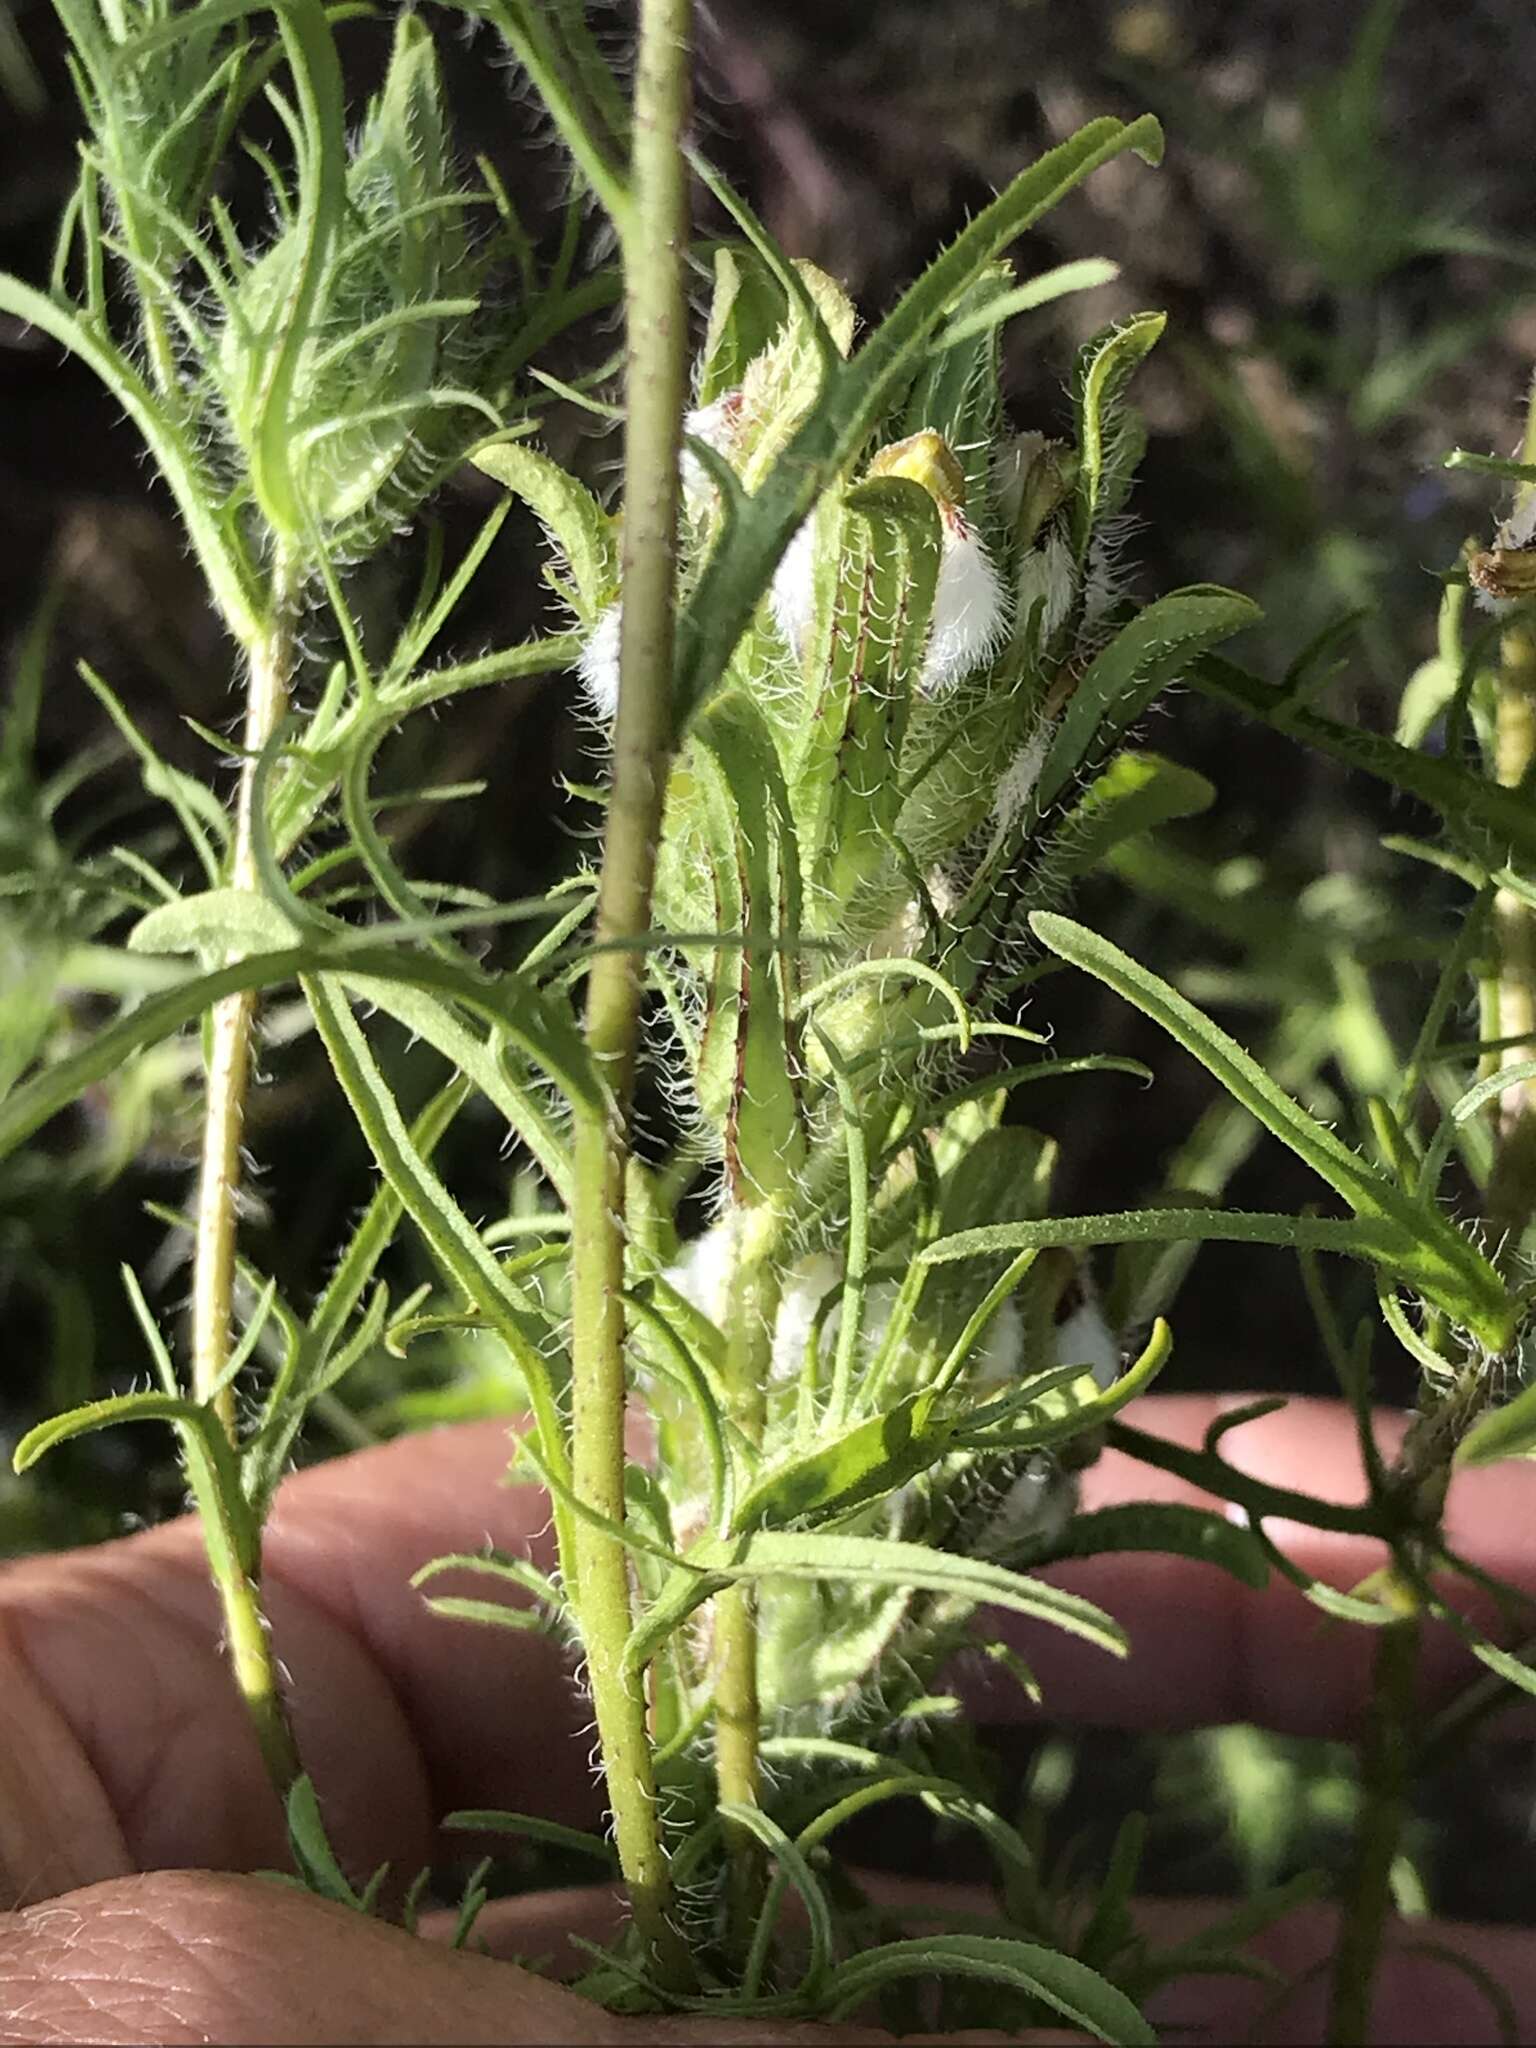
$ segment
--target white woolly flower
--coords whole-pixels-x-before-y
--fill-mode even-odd
[[[1007,606],[1001,578],[983,543],[976,537],[958,506],[940,505],[944,542],[935,589],[930,631],[918,688],[926,695],[939,694],[999,654],[1007,629]]]
[[[935,431],[926,430],[879,452],[870,463],[869,476],[899,476],[921,484],[935,500],[941,520],[941,550],[926,649],[917,689],[925,696],[937,695],[998,654],[1007,631],[1008,606],[997,566],[963,514],[964,476],[951,451]],[[772,583],[771,604],[780,634],[796,657],[803,655],[814,612],[815,515],[801,524],[781,559]]]
[[[1018,1376],[1023,1345],[1023,1322],[1015,1301],[1006,1300],[991,1320],[969,1368],[968,1377],[979,1389],[997,1387],[1013,1383]]]
[[[1088,1369],[1100,1389],[1107,1389],[1120,1377],[1122,1361],[1120,1346],[1096,1299],[1087,1295],[1058,1327],[1056,1333],[1057,1357],[1063,1365],[1079,1365]]]
[[[594,715],[606,723],[611,723],[617,713],[620,679],[620,654],[622,603],[616,600],[600,613],[578,657],[577,672],[589,706]]]
[[[820,1251],[798,1259],[784,1276],[772,1337],[770,1377],[778,1386],[793,1382],[801,1372],[815,1319],[822,1302],[842,1278],[842,1266],[832,1255]],[[743,1211],[732,1210],[686,1246],[665,1277],[680,1295],[722,1329],[729,1318],[729,1296],[744,1220]],[[866,1300],[866,1323],[872,1342],[877,1342],[880,1323],[894,1299],[894,1289],[888,1286],[872,1287]],[[823,1328],[823,1347],[835,1337],[841,1310],[834,1305]]]
[[[693,409],[684,417],[684,436],[703,442],[727,460],[734,455],[742,408],[742,391],[738,388],[725,393],[706,406]],[[685,445],[680,454],[680,479],[684,498],[690,510],[697,510],[707,503],[715,487],[705,467]]]
[[[814,567],[815,517],[812,513],[797,529],[780,560],[772,581],[770,599],[776,625],[782,638],[797,658],[801,657],[812,623],[814,608]]]
[[[618,599],[600,612],[578,657],[577,670],[589,707],[595,716],[610,725],[616,715],[619,695],[622,604]],[[684,417],[685,434],[705,443],[728,459],[733,451],[741,410],[741,390],[734,390],[721,395],[709,405],[692,410]],[[690,511],[699,511],[715,489],[703,465],[685,446],[680,453],[679,476],[684,499]]]
[[[1037,603],[1042,607],[1038,630],[1041,645],[1048,643],[1069,613],[1076,593],[1077,575],[1072,552],[1064,535],[1054,529],[1041,544],[1031,549],[1020,564],[1017,591],[1018,615],[1021,623],[1027,622]]]

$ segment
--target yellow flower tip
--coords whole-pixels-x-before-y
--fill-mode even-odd
[[[965,477],[958,460],[941,435],[936,430],[927,429],[878,451],[869,464],[869,477],[894,476],[918,483],[930,493],[943,513],[962,509],[966,499]]]

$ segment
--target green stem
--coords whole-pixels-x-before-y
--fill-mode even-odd
[[[627,418],[621,682],[593,956],[587,987],[586,1038],[612,1097],[608,1113],[578,1108],[573,1133],[572,1267],[573,1285],[572,1477],[577,1497],[614,1523],[623,1521],[625,1457],[624,1199],[644,957],[633,941],[647,933],[671,749],[679,451],[687,382],[685,275],[689,192],[681,142],[688,108],[691,0],[642,0],[633,125],[632,208],[625,237]],[[627,1553],[616,1537],[582,1520],[573,1531],[578,1610],[618,1852],[638,1927],[657,1971],[673,1983],[688,1978],[687,1954],[669,1921],[670,1887],[657,1819],[653,1759],[642,1680],[623,1668],[632,1618]]]
[[[234,1388],[217,1384],[230,1357],[242,1140],[257,1003],[255,990],[228,995],[214,1006],[210,1027],[201,1162],[196,1208],[193,1292],[192,1389],[195,1400],[210,1402],[231,1447],[236,1443]],[[239,1477],[232,1464],[221,1484],[193,1483],[234,1675],[275,1790],[284,1801],[301,1768],[282,1697],[260,1594],[259,1531],[251,1528],[242,1540],[231,1532],[222,1493],[239,1498]],[[244,743],[229,876],[232,887],[254,890],[258,886],[253,831],[257,758],[286,713],[293,656],[294,581],[287,564],[274,573],[267,627],[249,648]]]
[[[246,1544],[238,1546],[223,1540],[222,1532],[229,1512],[226,1504],[208,1499],[194,1480],[194,1496],[203,1530],[211,1577],[219,1600],[232,1671],[272,1786],[284,1806],[302,1767],[283,1699],[260,1590],[259,1534],[253,1533]]]
[[[734,1212],[740,1226],[726,1318],[725,1378],[733,1422],[752,1446],[761,1445],[767,1417],[767,1389],[782,1273],[775,1255],[782,1221],[774,1204],[758,1204]],[[719,1797],[723,1804],[754,1806],[759,1803],[761,1719],[755,1589],[743,1583],[717,1595],[714,1610],[714,1672],[715,1756]],[[760,1840],[736,1821],[724,1831],[730,1863],[728,1946],[738,1957],[745,1954],[760,1910],[766,1873]]]
[[[233,1388],[215,1389],[230,1354],[243,1132],[257,1004],[255,991],[242,991],[220,1001],[213,1009],[207,1061],[202,1152],[196,1207],[192,1319],[192,1391],[197,1400],[212,1400],[232,1440],[235,1420]],[[293,579],[285,564],[274,575],[267,625],[249,648],[242,763],[229,874],[230,886],[251,891],[258,887],[253,838],[253,810],[257,758],[286,714],[293,657]]]
[[[1417,1612],[1380,1630],[1370,1707],[1361,1765],[1363,1801],[1338,1946],[1334,1957],[1332,2000],[1327,2038],[1330,2048],[1358,2048],[1369,2041],[1375,1983],[1386,1925],[1391,1909],[1391,1871],[1400,1847],[1414,1747],[1415,1692],[1422,1624]]]

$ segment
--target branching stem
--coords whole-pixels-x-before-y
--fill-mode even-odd
[[[1355,1506],[1321,1500],[1249,1477],[1220,1457],[1162,1438],[1125,1422],[1113,1421],[1106,1428],[1106,1442],[1115,1448],[1241,1506],[1256,1518],[1283,1518],[1330,1531],[1387,1538],[1392,1534],[1388,1515],[1372,1503]]]
[[[633,123],[632,208],[623,222],[626,290],[626,477],[620,689],[593,958],[587,985],[586,1034],[611,1098],[607,1112],[577,1109],[574,1132],[572,1226],[573,1300],[572,1473],[578,1496],[612,1522],[624,1519],[625,1410],[624,1201],[644,954],[629,942],[647,933],[672,738],[679,446],[688,377],[685,281],[689,195],[682,142],[688,107],[691,0],[642,0]],[[583,1520],[574,1533],[578,1611],[619,1857],[636,1921],[657,1972],[674,1983],[688,1978],[686,1953],[669,1920],[670,1888],[656,1811],[653,1756],[642,1681],[623,1666],[632,1617],[627,1554],[618,1539]]]

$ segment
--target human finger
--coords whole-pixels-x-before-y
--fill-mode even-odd
[[[267,1541],[267,1590],[301,1743],[343,1853],[360,1872],[389,1856],[412,1867],[430,1855],[433,1820],[450,1804],[503,1804],[576,1820],[597,1815],[581,1709],[562,1653],[547,1638],[443,1624],[407,1585],[416,1566],[442,1551],[498,1544],[547,1559],[546,1502],[534,1488],[500,1486],[509,1448],[504,1426],[488,1424],[429,1433],[299,1474],[282,1489]],[[0,1875],[12,1896],[39,1896],[142,1868],[196,1864],[247,1869],[282,1859],[280,1824],[218,1649],[218,1621],[194,1524],[185,1521],[115,1544],[11,1566],[0,1577],[0,1701],[10,1741],[0,1745]],[[1294,1729],[1347,1733],[1367,1692],[1368,1631],[1328,1625],[1285,1584],[1256,1596],[1207,1566],[1179,1558],[1126,1555],[1063,1568],[1061,1575],[1127,1620],[1137,1652],[1124,1666],[1051,1630],[1019,1639],[1043,1678],[1052,1717],[1154,1727],[1243,1718]],[[1338,1404],[1294,1402],[1283,1416],[1230,1433],[1224,1450],[1257,1477],[1358,1498],[1361,1490],[1352,1420]],[[1532,1570],[1519,1537],[1532,1526],[1531,1471],[1513,1466],[1466,1476],[1452,1493],[1450,1522],[1461,1548],[1517,1580]],[[1334,1584],[1352,1584],[1373,1568],[1378,1553],[1365,1539],[1295,1528],[1282,1533],[1299,1565]],[[1196,1495],[1168,1475],[1111,1451],[1085,1478],[1084,1505]],[[1155,1396],[1133,1412],[1152,1432],[1196,1443],[1221,1403]],[[1016,1693],[977,1686],[980,1710],[1005,1717],[1020,1710]],[[1451,1677],[1443,1649],[1433,1647],[1441,1686]]]
[[[1356,1734],[1369,1693],[1375,1630],[1329,1619],[1278,1572],[1257,1592],[1209,1563],[1177,1555],[1127,1552],[1052,1567],[1049,1578],[1092,1599],[1123,1623],[1132,1644],[1123,1662],[1053,1628],[1002,1615],[991,1618],[993,1631],[1027,1658],[1045,1694],[1038,1713],[1012,1682],[995,1673],[968,1671],[964,1687],[978,1712],[995,1719],[1046,1717],[1112,1727],[1171,1729],[1206,1723],[1253,1722],[1286,1732],[1339,1736]],[[1233,1429],[1221,1441],[1222,1456],[1250,1478],[1340,1504],[1361,1504],[1366,1488],[1354,1418],[1340,1402],[1293,1399],[1282,1411]],[[1529,1595],[1536,1595],[1536,1466],[1513,1462],[1456,1476],[1445,1515],[1448,1536],[1457,1551]],[[1306,1575],[1342,1591],[1358,1585],[1385,1561],[1385,1547],[1371,1537],[1274,1518],[1265,1530]],[[1082,1477],[1081,1506],[1087,1510],[1149,1500],[1226,1507],[1170,1472],[1111,1448]],[[1132,1406],[1127,1417],[1149,1434],[1190,1447],[1199,1447],[1210,1424],[1243,1403],[1238,1396],[1154,1396]],[[1480,1669],[1452,1630],[1436,1624],[1426,1634],[1422,1673],[1426,1699],[1443,1698]],[[1495,1634],[1505,1624],[1484,1591],[1459,1578],[1446,1584],[1458,1607]],[[1390,1454],[1407,1423],[1403,1415],[1384,1410],[1375,1418],[1378,1443]]]
[[[453,1951],[291,1889],[250,1877],[164,1871],[109,1882],[0,1918],[0,2042],[43,2048],[110,2041],[118,2048],[208,2042],[294,2048],[410,2043],[432,2048],[758,2048],[844,2048],[891,2039],[871,2027],[685,2017],[624,2018],[610,2014],[558,1983],[509,1963]],[[992,2034],[949,2036],[950,2043],[997,2040]],[[1038,2046],[1072,2036],[1027,2036]]]
[[[425,1434],[299,1473],[281,1487],[265,1543],[264,1591],[301,1752],[322,1793],[328,1823],[348,1867],[361,1874],[393,1858],[408,1877],[430,1855],[437,1816],[457,1804],[535,1806],[549,1817],[586,1821],[599,1811],[581,1727],[585,1715],[562,1646],[539,1634],[468,1627],[434,1617],[408,1581],[420,1564],[441,1553],[499,1547],[548,1560],[547,1503],[539,1489],[501,1485],[511,1450],[507,1427],[490,1423]],[[188,1519],[82,1551],[12,1562],[0,1574],[0,1902],[41,1897],[141,1869],[186,1866],[251,1869],[285,1861],[282,1823],[221,1650],[221,1627],[195,1522]]]

